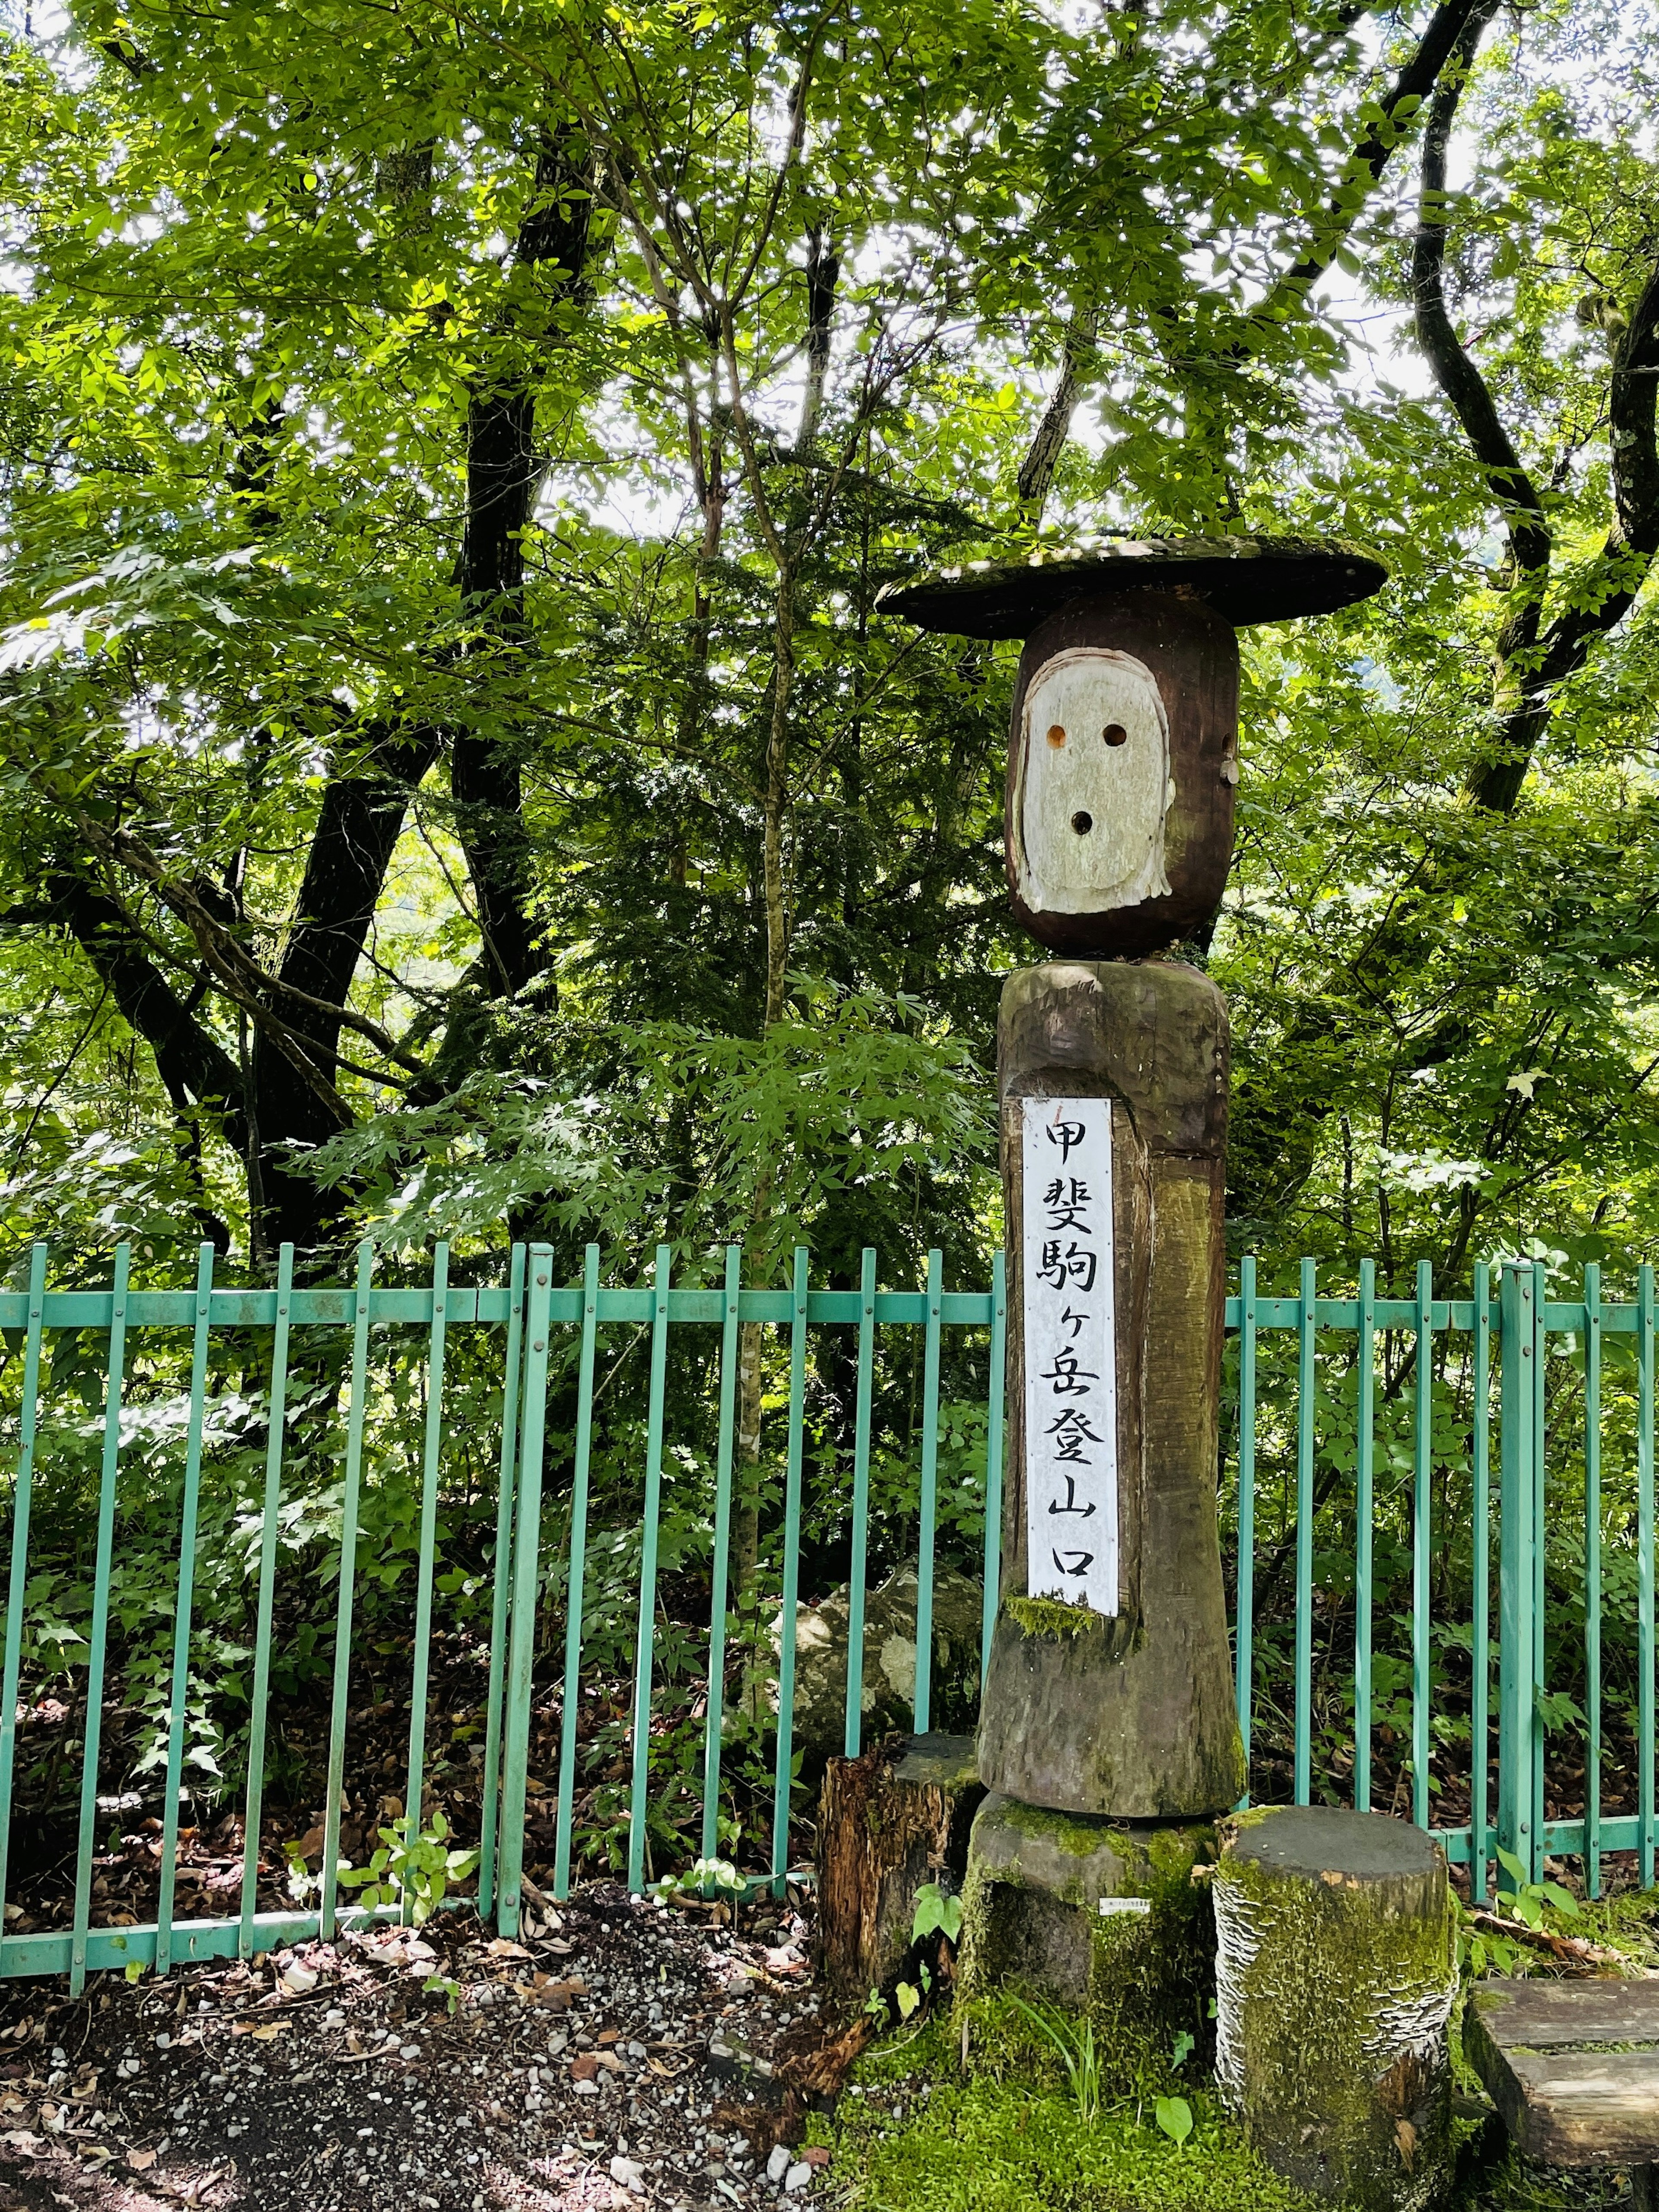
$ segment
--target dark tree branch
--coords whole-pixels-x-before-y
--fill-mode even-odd
[[[1659,392],[1659,264],[1649,271],[1639,301],[1614,346],[1610,388],[1611,470],[1616,513],[1597,562],[1600,575],[1546,625],[1542,613],[1553,553],[1553,536],[1540,494],[1504,426],[1481,372],[1457,337],[1444,303],[1443,273],[1447,230],[1446,149],[1465,80],[1498,0],[1477,0],[1432,104],[1423,146],[1419,225],[1413,246],[1413,289],[1418,339],[1431,371],[1457,418],[1507,528],[1516,604],[1495,641],[1498,721],[1495,744],[1467,781],[1470,799],[1489,811],[1509,812],[1516,807],[1559,687],[1582,667],[1595,641],[1614,629],[1632,605],[1659,545],[1659,453],[1656,450],[1656,403]]]
[[[1506,513],[1511,555],[1519,572],[1547,571],[1553,538],[1540,496],[1502,422],[1484,378],[1458,337],[1446,307],[1443,283],[1447,235],[1446,149],[1465,82],[1485,30],[1498,10],[1498,0],[1481,0],[1456,42],[1431,106],[1423,144],[1419,223],[1413,244],[1412,289],[1417,337],[1431,372],[1462,425],[1493,495]]]
[[[1017,480],[1017,497],[1022,518],[1033,524],[1040,521],[1061,454],[1067,441],[1085,366],[1092,356],[1098,321],[1097,309],[1091,307],[1074,310],[1067,326],[1058,383],[1019,470]]]
[[[246,1142],[243,1084],[234,1060],[198,1020],[143,948],[143,933],[123,907],[79,874],[60,872],[48,878],[46,904],[29,909],[27,921],[55,922],[73,935],[123,1018],[150,1046],[160,1079],[176,1112],[204,1106],[219,1119],[228,1140],[241,1150]]]
[[[534,444],[535,398],[531,375],[520,356],[497,374],[483,379],[471,398],[468,422],[467,516],[459,564],[460,596],[481,636],[480,656],[521,644],[526,635],[524,535],[531,521],[539,474]],[[520,760],[513,740],[464,728],[457,732],[450,766],[457,834],[466,854],[495,992],[509,995],[522,988],[540,966],[531,914],[531,854],[523,822]],[[511,354],[546,343],[557,333],[556,305],[578,291],[586,268],[593,180],[592,160],[586,142],[569,133],[544,138],[514,252],[519,266],[550,271],[540,306],[539,331],[513,330]]]
[[[1441,0],[1414,51],[1377,106],[1375,117],[1349,157],[1340,181],[1315,223],[1311,240],[1296,263],[1279,278],[1266,301],[1249,320],[1261,337],[1302,307],[1316,283],[1329,270],[1397,145],[1401,142],[1418,108],[1432,93],[1472,19],[1490,0]]]
[[[809,449],[816,440],[830,359],[833,316],[840,270],[840,259],[818,228],[811,232],[806,273],[807,295],[806,342],[807,373],[796,447],[798,450]]]

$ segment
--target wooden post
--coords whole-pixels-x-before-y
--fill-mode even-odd
[[[817,1862],[819,1966],[832,1995],[856,2002],[890,1987],[910,1949],[916,1891],[929,1881],[958,1888],[965,1863],[969,1828],[984,1792],[976,1779],[971,1738],[934,1735],[874,1747],[857,1758],[830,1760],[820,1796]]]
[[[1005,1498],[1005,1589],[981,1706],[979,1770],[987,1787],[1030,1804],[1132,1820],[1206,1819],[1237,1803],[1244,1777],[1233,1693],[1215,1503],[1224,1285],[1223,1214],[1228,1030],[1221,994],[1201,974],[1176,963],[1078,963],[1018,972],[1005,987],[998,1038],[1004,1176],[1011,1249],[1009,1299],[1010,1446]],[[1118,1588],[1110,1613],[1052,1602],[1053,1572],[1032,1574],[1028,1400],[1044,1428],[1072,1399],[1025,1386],[1025,1254],[1061,1212],[1025,1184],[1022,1129],[1028,1101],[1072,1097],[1110,1099]]]

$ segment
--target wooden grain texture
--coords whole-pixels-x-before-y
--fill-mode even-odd
[[[1216,1518],[1217,1431],[1224,1310],[1223,1197],[1229,1036],[1224,1002],[1207,977],[1177,963],[1052,963],[1008,979],[998,1027],[1005,1187],[1011,1246],[1018,1252],[1024,1215],[1020,1103],[1025,1097],[1111,1097],[1113,1100],[1121,1614],[1085,1636],[1030,1634],[1005,1605],[997,1623],[980,1718],[980,1772],[987,1785],[1026,1804],[1125,1820],[1204,1819],[1235,1804],[1243,1784]],[[1009,1455],[1005,1490],[1005,1589],[1016,1597],[1028,1592],[1023,1317],[1018,1265],[1011,1267],[1008,1337]]]
[[[1636,1982],[1539,1983],[1492,1980],[1477,1984],[1471,1994],[1464,2026],[1464,2049],[1521,2149],[1543,2161],[1561,2166],[1640,2165],[1659,2158],[1659,1980]],[[1583,2047],[1635,2044],[1644,2047],[1620,2051]]]
[[[1233,844],[1239,659],[1232,625],[1199,600],[1165,592],[1133,592],[1101,606],[1056,615],[1035,632],[1023,653],[1015,684],[1005,811],[1006,848],[1012,901],[1018,918],[1040,942],[1057,951],[1090,957],[1139,957],[1193,937],[1216,910],[1225,885]],[[1049,662],[1066,653],[1103,648],[1133,657],[1153,679],[1167,723],[1168,771],[1174,793],[1162,823],[1162,866],[1168,892],[1081,913],[1028,904],[1024,795],[1029,784],[1025,698]],[[1038,747],[1046,741],[1041,730],[1029,734]]]
[[[1492,2040],[1504,2046],[1548,2049],[1595,2044],[1659,2044],[1659,1978],[1631,1981],[1598,1980],[1573,1982],[1492,1978],[1475,1985],[1470,2008],[1480,2018]]]
[[[856,1759],[832,1759],[826,1771],[819,1803],[817,1942],[820,1972],[834,1995],[856,2000],[889,1986],[909,1950],[915,1891],[948,1867],[959,1875],[965,1867],[968,1832],[984,1792],[974,1771],[971,1739],[929,1736],[872,1748]]]

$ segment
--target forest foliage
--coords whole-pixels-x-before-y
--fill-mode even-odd
[[[1000,1226],[990,1078],[1000,978],[1032,956],[1007,915],[1000,814],[1013,648],[914,633],[877,608],[880,587],[932,566],[1127,534],[1333,533],[1379,551],[1389,588],[1341,616],[1247,635],[1237,860],[1213,932],[1178,949],[1224,987],[1235,1024],[1229,1236],[1281,1283],[1305,1251],[1334,1284],[1372,1254],[1385,1291],[1430,1261],[1442,1293],[1504,1251],[1602,1262],[1611,1292],[1654,1250],[1659,892],[1650,566],[1659,544],[1659,175],[1650,148],[1654,15],[1584,0],[1518,7],[948,0],[917,7],[515,1],[73,3],[62,18],[13,20],[0,45],[0,852],[9,1279],[49,1236],[56,1281],[104,1280],[116,1238],[135,1241],[135,1281],[185,1281],[205,1238],[226,1280],[268,1280],[286,1241],[312,1279],[340,1278],[360,1235],[401,1259],[446,1236],[458,1279],[499,1273],[509,1236],[550,1239],[568,1280],[590,1237],[628,1281],[665,1240],[686,1279],[740,1238],[757,1285],[809,1243],[815,1281],[855,1282],[860,1246],[907,1284],[938,1245],[949,1283],[982,1284]],[[756,1331],[744,1350],[739,1456],[760,1471],[775,1382]],[[222,1377],[240,1424],[227,1468],[258,1460],[260,1380],[253,1367]],[[884,1368],[883,1448],[912,1449],[913,1377]],[[752,1572],[766,1516],[754,1489],[737,1531]],[[846,1408],[827,1382],[817,1415],[835,1462]],[[64,1421],[97,1418],[94,1363]]]
[[[987,1092],[999,977],[1030,955],[1006,919],[998,828],[1011,649],[916,635],[873,609],[879,586],[924,566],[1108,532],[1335,532],[1380,550],[1395,580],[1370,605],[1248,636],[1239,858],[1205,962],[1232,1001],[1237,1065],[1231,1210],[1238,1245],[1464,1277],[1470,1257],[1529,1235],[1624,1268],[1644,1250],[1652,1153],[1651,628],[1638,595],[1656,544],[1654,167],[1639,125],[1651,88],[1647,20],[1591,5],[1082,9],[957,0],[941,9],[91,7],[7,39],[1,141],[0,444],[10,1252],[44,1230],[89,1260],[123,1231],[168,1255],[204,1233],[257,1271],[286,1236],[327,1261],[354,1231],[599,1234],[625,1255],[757,1232],[759,1280],[799,1233],[837,1253],[872,1240],[902,1269],[933,1239],[965,1268],[995,1232]]]

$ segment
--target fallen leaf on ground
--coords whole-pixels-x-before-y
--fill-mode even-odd
[[[157,2154],[154,2149],[143,2149],[133,2148],[127,2151],[126,2162],[132,2170],[138,2172],[146,2172],[155,2165]]]

